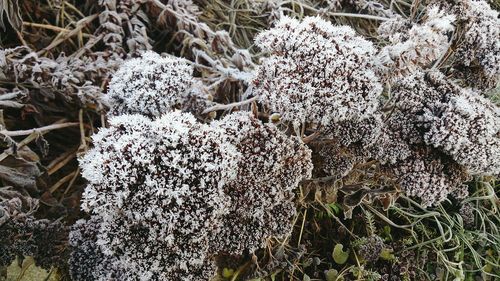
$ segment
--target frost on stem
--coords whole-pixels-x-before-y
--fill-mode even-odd
[[[181,109],[185,111],[191,111],[190,106],[194,106],[194,113],[202,111],[199,107],[208,107],[209,102],[207,94],[205,97],[200,83],[196,83],[192,75],[193,68],[187,64],[185,60],[174,57],[163,57],[156,53],[149,51],[143,54],[141,58],[136,58],[126,61],[115,74],[109,85],[109,91],[107,97],[111,108],[109,113],[113,116],[124,114],[140,114],[152,117],[157,117],[163,114],[177,109]]]
[[[334,26],[329,22],[323,20],[318,17],[307,17],[301,22],[284,16],[275,27],[258,35],[255,42],[262,50],[269,53],[269,57],[265,58],[258,69],[254,82],[256,92],[264,103],[268,105],[272,111],[279,112],[283,120],[298,123],[310,122],[323,125],[342,121],[363,119],[370,115],[376,110],[378,103],[377,98],[383,89],[372,69],[375,50],[372,44],[356,34],[354,30],[347,26]]]
[[[378,31],[380,39],[388,41],[388,45],[382,48],[377,56],[377,70],[381,76],[390,82],[395,79],[408,74],[418,69],[431,66],[431,63],[439,59],[447,52],[449,45],[449,36],[454,30],[453,24],[456,17],[451,14],[447,14],[436,6],[430,6],[427,10],[425,17],[420,23],[413,23],[409,20],[401,17],[394,17],[389,20],[384,22],[379,26]]]
[[[396,178],[398,183],[406,194],[421,199],[422,206],[426,207],[431,206],[444,200],[449,195],[459,198],[464,198],[467,194],[467,187],[462,183],[468,179],[466,171],[459,165],[449,157],[434,149],[422,146],[414,146],[410,154],[406,159],[398,161],[394,164],[389,164],[382,167]]]
[[[223,217],[222,224],[217,233],[211,237],[213,252],[232,255],[240,255],[246,252],[252,253],[256,250],[265,246],[266,239],[270,237],[281,237],[289,233],[292,228],[292,218],[296,213],[294,201],[294,191],[301,180],[310,177],[312,168],[310,151],[297,137],[288,137],[271,124],[264,124],[256,118],[245,112],[239,112],[227,116],[215,124],[224,129],[242,157],[237,166],[238,175],[236,179],[225,186],[225,192],[231,199],[232,203],[229,213]]]
[[[89,182],[82,199],[84,209],[103,217],[103,223],[98,241],[105,254],[118,256],[120,261],[131,274],[147,280],[207,280],[214,272],[214,267],[208,260],[208,242],[210,230],[219,224],[219,219],[227,210],[229,199],[224,193],[223,186],[237,175],[234,170],[239,155],[234,146],[227,142],[225,133],[222,129],[198,123],[192,115],[187,113],[171,112],[153,121],[141,115],[126,115],[110,118],[110,128],[102,129],[94,137],[95,147],[81,159],[82,174]]]

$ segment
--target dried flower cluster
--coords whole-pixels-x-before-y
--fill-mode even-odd
[[[233,146],[226,141],[224,130],[199,123],[188,113],[171,112],[153,121],[139,115],[121,115],[110,120],[110,128],[101,130],[94,138],[95,147],[82,160],[83,175],[91,182],[86,189],[83,200],[84,208],[96,215],[104,217],[98,241],[105,254],[117,256],[123,266],[139,278],[160,279],[205,280],[214,273],[214,268],[205,262],[208,258],[208,241],[210,229],[219,224],[219,218],[226,210],[228,201],[223,193],[222,186],[236,176],[233,168],[236,164],[238,154]]]
[[[486,1],[470,0],[461,0],[454,5],[450,6],[451,13],[454,13],[461,24],[464,32],[459,40],[456,53],[456,66],[460,71],[469,85],[478,88],[494,88],[499,81],[500,73],[500,39],[500,21],[498,12],[492,9]]]
[[[81,161],[84,176],[89,180],[83,199],[83,208],[102,219],[97,226],[87,226],[97,229],[97,235],[74,254],[73,274],[90,274],[79,267],[78,262],[87,251],[93,251],[96,260],[114,260],[106,265],[112,272],[102,272],[102,268],[92,274],[103,276],[125,271],[132,278],[198,280],[206,280],[216,272],[211,256],[218,253],[241,255],[244,251],[252,252],[264,246],[265,240],[272,236],[283,236],[291,230],[290,222],[295,212],[293,189],[298,185],[300,180],[308,177],[312,168],[310,161],[310,151],[297,139],[287,137],[271,125],[266,125],[245,113],[230,115],[212,126],[199,123],[188,113],[172,112],[152,121],[146,117],[138,115],[123,115],[110,119],[110,128],[103,129],[93,137],[95,148],[88,152]],[[81,228],[76,227],[73,245],[78,246],[83,236]]]
[[[444,75],[436,71],[424,73],[419,71],[399,81],[394,89],[395,109],[385,124],[374,150],[374,156],[390,168],[405,192],[422,199],[422,204],[428,206],[445,199],[448,194],[462,194],[466,193],[461,183],[467,180],[469,174],[495,174],[499,172],[500,124],[499,109],[490,101],[480,96],[480,94],[471,90],[462,88],[447,80]]]
[[[158,117],[165,113],[178,109],[190,110],[192,107],[196,113],[201,113],[199,107],[208,106],[208,95],[205,95],[205,101],[203,104],[203,94],[201,83],[196,83],[192,75],[193,69],[185,60],[175,57],[162,57],[156,53],[149,51],[142,54],[141,58],[130,59],[123,64],[115,74],[109,86],[109,91],[107,97],[110,107],[110,114],[115,116],[126,114],[139,114],[151,117]]]
[[[446,199],[448,195],[452,194],[457,198],[463,198],[467,196],[467,187],[462,183],[468,179],[466,170],[451,159],[432,149],[424,147],[415,147],[409,156],[393,165],[386,165],[385,168],[397,178],[398,182],[407,195],[416,197],[420,199],[423,207],[431,206]]]
[[[266,238],[273,236],[282,237],[289,233],[292,227],[292,219],[295,214],[294,190],[298,185],[300,180],[309,178],[312,168],[310,151],[295,137],[288,137],[271,124],[265,124],[248,113],[243,112],[231,114],[219,121],[217,125],[224,129],[242,157],[237,166],[238,175],[236,179],[225,186],[225,192],[231,199],[232,204],[228,213],[223,218],[222,226],[213,238],[212,244],[215,252],[234,255],[240,255],[245,251],[252,253],[256,250],[265,246]]]
[[[449,41],[449,36],[454,30],[453,24],[456,16],[450,14],[446,14],[444,10],[440,10],[437,5],[426,8],[426,14],[421,23],[413,23],[409,20],[401,17],[396,17],[384,22],[379,26],[378,31],[380,38],[388,41],[388,45],[382,48],[377,55],[378,71],[386,80],[392,80],[413,72],[423,67],[427,67],[433,62],[442,57],[448,51]]]
[[[30,256],[34,257],[37,265],[43,268],[48,269],[55,265],[63,264],[66,257],[64,250],[67,233],[65,226],[59,221],[51,221],[47,219],[35,219],[34,214],[38,207],[38,201],[28,196],[24,196],[10,187],[2,187],[0,190],[0,237],[2,237],[2,243],[0,243],[0,266],[9,266],[16,257]]]
[[[254,82],[256,93],[264,103],[268,105],[272,111],[280,113],[283,120],[299,124],[307,122],[323,125],[342,121],[363,119],[369,116],[376,110],[378,103],[377,99],[382,89],[378,79],[372,70],[372,64],[374,59],[375,49],[372,44],[356,34],[352,28],[345,26],[334,26],[329,22],[323,20],[318,17],[307,17],[301,22],[284,16],[274,28],[259,34],[255,40],[256,44],[264,51],[269,52],[270,56],[264,59],[257,72]]]

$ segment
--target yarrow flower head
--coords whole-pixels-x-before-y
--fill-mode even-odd
[[[232,204],[230,212],[224,216],[222,225],[217,234],[213,235],[212,246],[215,252],[233,255],[240,255],[246,251],[251,253],[260,248],[264,247],[266,239],[272,236],[281,238],[292,230],[292,219],[295,214],[294,191],[301,180],[310,177],[312,167],[310,150],[296,137],[288,137],[271,124],[264,124],[247,112],[232,113],[214,124],[224,129],[242,157],[237,166],[238,175],[236,179],[226,185],[225,192],[231,198]]]
[[[107,100],[110,106],[110,115],[114,116],[125,114],[140,114],[151,117],[158,117],[165,113],[178,109],[189,111],[191,110],[186,107],[195,101],[198,103],[203,102],[208,105],[209,101],[207,96],[202,96],[203,93],[199,91],[199,85],[192,76],[193,68],[183,59],[172,57],[163,57],[158,54],[151,51],[147,51],[140,58],[136,58],[126,61],[114,75],[109,86],[109,91],[107,95]]]
[[[121,263],[132,272],[142,278],[166,280],[207,280],[214,272],[214,265],[209,262],[207,249],[210,229],[219,224],[219,219],[227,210],[229,201],[224,193],[223,186],[234,178],[236,174],[233,168],[237,163],[239,155],[234,146],[228,142],[222,129],[199,123],[190,113],[170,112],[153,121],[146,117],[137,115],[126,115],[115,117],[110,120],[110,128],[102,129],[94,137],[94,148],[81,159],[82,174],[89,182],[82,199],[84,209],[95,215],[102,216],[103,220],[97,242],[105,254],[118,256]]]
[[[258,69],[254,82],[256,92],[264,103],[268,105],[272,111],[279,112],[283,120],[297,124],[308,122],[325,125],[331,123],[342,121],[364,119],[376,110],[378,103],[377,99],[383,89],[374,73],[372,64],[376,50],[370,42],[357,35],[352,28],[345,26],[334,26],[318,17],[307,17],[301,22],[284,16],[275,27],[258,35],[255,41],[258,46],[269,55]]]

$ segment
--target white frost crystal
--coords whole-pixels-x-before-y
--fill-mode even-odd
[[[223,186],[236,176],[234,169],[239,156],[234,146],[228,143],[225,133],[222,129],[198,123],[192,115],[187,113],[171,112],[153,121],[144,116],[134,115],[126,115],[115,117],[110,120],[110,128],[101,129],[94,137],[94,148],[81,159],[82,174],[89,182],[82,199],[84,209],[103,218],[98,242],[105,254],[117,256],[130,273],[143,280],[207,280],[216,271],[208,256],[208,242],[210,230],[219,224],[219,219],[227,210],[229,199],[224,193]]]
[[[184,103],[190,100],[192,95],[190,90],[194,82],[192,75],[193,69],[184,59],[173,57],[163,57],[156,53],[149,51],[143,54],[141,58],[136,58],[126,61],[114,75],[110,83],[107,97],[110,108],[110,115],[133,114],[140,114],[152,117],[158,117],[165,113],[178,109],[183,109]]]
[[[280,113],[283,120],[298,124],[306,122],[310,122],[324,125],[341,121],[363,119],[370,115],[376,110],[378,103],[377,99],[383,89],[372,69],[372,64],[376,50],[370,42],[357,35],[353,29],[347,26],[334,26],[318,17],[307,17],[301,22],[284,16],[275,27],[258,35],[255,42],[262,50],[268,52],[270,56],[266,58],[258,69],[254,82],[256,92],[265,103],[274,111]]]
[[[232,201],[232,205],[228,214],[224,216],[222,224],[217,234],[212,237],[213,252],[232,255],[240,255],[246,251],[252,253],[256,250],[265,246],[266,239],[272,236],[281,237],[291,232],[293,217],[296,213],[294,201],[294,191],[301,180],[309,178],[312,170],[311,151],[296,137],[288,137],[271,124],[265,124],[245,111],[229,115],[214,124],[224,129],[242,157],[237,166],[238,175],[236,179],[226,185],[225,191]]]

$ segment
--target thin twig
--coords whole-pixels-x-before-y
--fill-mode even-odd
[[[69,123],[54,124],[42,127],[26,130],[9,131],[7,130],[0,130],[0,134],[3,135],[12,137],[17,136],[21,136],[28,135],[39,132],[39,133],[59,129],[76,126],[80,125],[79,124],[78,122],[67,122]]]
[[[259,98],[256,96],[249,99],[243,101],[227,104],[218,104],[209,108],[206,109],[201,113],[204,114],[214,111],[231,109],[235,107],[251,103],[254,101],[255,101]]]

